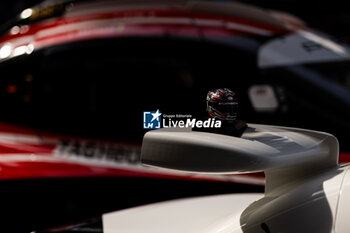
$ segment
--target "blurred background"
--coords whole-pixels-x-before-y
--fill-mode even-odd
[[[341,163],[350,162],[350,121],[350,49],[342,43],[350,43],[350,19],[349,4],[344,1],[256,0],[234,1],[276,11],[270,15],[271,11],[234,5],[232,9],[239,8],[234,12],[225,12],[225,7],[219,6],[217,10],[209,4],[192,5],[166,12],[165,16],[187,17],[192,14],[204,22],[216,22],[211,25],[187,25],[177,21],[167,24],[142,25],[142,22],[120,23],[118,17],[129,17],[162,18],[165,12],[148,9],[142,12],[109,15],[109,6],[88,5],[58,5],[20,19],[19,14],[41,1],[3,0],[0,4],[0,30],[3,34],[0,52],[0,122],[0,133],[11,137],[2,137],[0,155],[11,153],[25,156],[25,163],[4,160],[0,164],[1,192],[0,197],[9,201],[3,204],[0,214],[1,219],[22,219],[17,232],[42,229],[101,215],[105,212],[160,201],[184,197],[239,192],[263,192],[263,181],[262,174],[244,177],[195,177],[144,170],[139,161],[141,139],[146,131],[142,126],[142,112],[159,110],[167,114],[189,114],[201,118],[207,117],[205,102],[206,94],[210,88],[225,87],[232,88],[238,96],[240,103],[240,118],[248,122],[308,128],[333,133],[340,139]],[[301,62],[294,64],[259,64],[260,56],[266,55],[261,48],[274,52],[274,48],[288,57],[295,47],[302,48],[305,56],[297,57]],[[46,31],[48,44],[36,49],[21,51],[21,44],[13,52],[7,42],[16,44],[18,38],[22,38],[24,44],[32,42],[25,39],[30,30]],[[66,19],[78,15],[86,27],[64,32],[67,27],[56,31],[56,20]],[[304,24],[295,17],[306,22],[310,28],[329,34],[331,37],[312,32],[296,35],[287,26],[304,28]],[[112,28],[118,33],[129,27],[138,35],[99,37],[100,33]],[[60,163],[48,160],[46,164],[35,161],[36,155],[45,152],[47,157],[54,155],[67,161]],[[221,25],[221,11],[232,14],[230,19],[223,19],[237,26],[229,30]],[[102,22],[89,24],[91,11],[97,10],[102,14],[93,20]],[[323,51],[331,60],[322,60],[312,54]],[[15,225],[13,221],[4,221],[0,228],[11,229]],[[35,24],[41,21],[54,22],[50,29]],[[91,29],[93,35],[89,40],[78,37]],[[286,40],[292,46],[279,51],[277,47]],[[161,35],[148,34],[150,28],[161,31]],[[303,59],[309,55],[317,59],[304,63]],[[132,1],[115,1],[122,6]],[[240,7],[246,10],[240,16]],[[76,37],[74,31],[83,32]],[[65,43],[67,38],[77,39]],[[57,35],[57,41],[49,39]],[[216,1],[224,4],[230,1]],[[191,34],[196,26],[196,33]],[[102,166],[99,159],[105,162]]]

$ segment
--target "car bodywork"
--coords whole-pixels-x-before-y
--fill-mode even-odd
[[[178,130],[157,130],[146,134],[143,142],[142,159],[145,164],[192,172],[225,173],[233,173],[265,171],[267,181],[264,195],[246,195],[238,194],[183,200],[151,205],[103,215],[104,232],[140,232],[211,232],[311,232],[347,232],[349,224],[345,221],[348,209],[347,204],[348,198],[349,166],[339,167],[338,162],[339,149],[337,139],[331,135],[315,131],[250,124],[248,128],[240,138],[218,134]],[[134,224],[135,218],[141,220]]]
[[[176,129],[151,131],[146,134],[143,142],[142,159],[145,164],[195,173],[232,173],[253,172],[264,170],[267,178],[267,183],[264,194],[231,194],[182,199],[153,204],[104,214],[101,219],[89,224],[84,223],[57,229],[57,232],[86,232],[93,230],[107,233],[112,232],[180,232],[194,233],[205,232],[259,232],[263,233],[274,232],[348,232],[348,226],[347,218],[349,195],[349,165],[339,166],[337,161],[339,154],[338,142],[334,136],[321,132],[291,128],[250,124],[241,138],[217,134]]]
[[[0,40],[1,95],[0,102],[3,109],[1,129],[1,180],[13,180],[96,177],[168,179],[185,181],[225,181],[263,186],[265,177],[256,174],[219,176],[173,172],[142,167],[138,161],[141,139],[144,133],[141,117],[143,111],[160,109],[165,113],[171,112],[190,113],[194,115],[206,114],[203,107],[206,91],[214,86],[234,87],[240,99],[240,117],[249,121],[302,126],[334,132],[341,140],[341,164],[349,161],[346,139],[350,128],[346,120],[348,115],[349,95],[345,87],[346,77],[342,72],[349,59],[348,47],[308,28],[300,20],[282,13],[260,9],[235,3],[227,3],[192,1],[167,2],[163,1],[105,2],[82,2],[66,1],[58,3],[48,1],[38,6],[27,9],[14,21],[7,25]],[[159,191],[157,195],[153,195],[154,199],[140,203],[135,200],[128,206],[110,206],[91,214],[162,200],[163,193]],[[199,191],[202,195],[214,190],[219,194],[222,190],[215,186],[211,189],[204,182]],[[191,190],[190,186],[171,198],[187,196]],[[323,75],[321,68],[341,73],[339,82],[337,74]],[[105,197],[99,192],[100,199],[109,199],[102,206],[107,207],[112,196]],[[314,92],[300,90],[301,86],[309,90],[318,89]],[[286,55],[291,51],[296,51],[290,59]],[[156,181],[153,187],[165,185]],[[136,83],[145,88],[133,88]],[[78,187],[79,180],[70,186]],[[134,186],[141,187],[142,179]],[[256,100],[266,98],[262,103]],[[341,67],[333,70],[333,65]],[[120,184],[113,183],[118,189]],[[287,46],[283,47],[283,40]]]
[[[0,58],[4,77],[2,85],[6,91],[2,93],[6,112],[3,119],[37,128],[51,129],[48,125],[55,121],[56,128],[76,128],[81,136],[63,137],[52,134],[47,137],[32,131],[34,145],[44,147],[30,151],[22,150],[23,154],[33,153],[32,159],[24,159],[35,163],[51,160],[59,167],[60,159],[79,163],[71,174],[67,168],[61,173],[49,168],[39,175],[34,175],[41,169],[17,177],[22,178],[33,176],[41,177],[52,173],[56,176],[60,174],[73,175],[123,175],[119,170],[113,171],[100,158],[115,159],[116,156],[123,161],[137,161],[140,139],[144,131],[133,123],[113,127],[112,118],[93,118],[96,113],[80,109],[76,105],[91,104],[99,100],[93,99],[90,104],[73,100],[72,95],[84,97],[78,90],[85,88],[82,82],[87,74],[94,72],[84,65],[93,62],[80,57],[81,63],[75,63],[69,60],[69,55],[75,59],[77,53],[84,57],[94,56],[99,57],[106,56],[106,47],[92,46],[94,41],[115,47],[110,47],[111,52],[138,56],[137,50],[147,53],[140,63],[153,56],[157,58],[159,49],[156,45],[173,38],[175,42],[183,46],[191,46],[199,40],[208,47],[199,47],[192,53],[205,52],[209,56],[222,54],[221,64],[229,59],[229,54],[210,52],[209,44],[222,44],[242,50],[249,56],[257,56],[258,67],[268,70],[272,67],[279,67],[297,63],[319,63],[321,58],[329,62],[349,60],[347,47],[336,43],[321,35],[308,30],[304,23],[297,19],[279,12],[268,11],[235,3],[226,4],[222,3],[194,1],[164,2],[155,1],[122,3],[112,1],[76,3],[70,1],[58,3],[48,2],[25,10],[28,12],[19,16],[19,20],[12,24],[0,41]],[[317,127],[309,126],[311,128],[324,128],[328,129],[337,127],[329,119],[338,123],[343,130],[336,129],[341,136],[347,131],[346,123],[332,115],[320,120],[308,120],[315,116],[301,109],[285,112],[287,107],[293,109],[297,102],[290,106],[283,103],[289,91],[289,86],[300,85],[299,80],[295,79],[295,85],[288,82],[263,85],[248,83],[240,85],[240,81],[217,78],[214,82],[210,80],[210,72],[204,69],[209,75],[200,79],[201,84],[192,84],[199,81],[188,77],[188,70],[176,67],[183,73],[177,78],[184,79],[179,90],[185,87],[184,98],[191,101],[184,105],[182,96],[175,99],[169,96],[176,92],[160,83],[153,86],[158,94],[153,98],[152,91],[136,91],[135,97],[151,102],[153,106],[172,111],[167,105],[177,110],[200,112],[198,98],[192,97],[213,85],[236,85],[239,92],[248,89],[248,96],[241,92],[241,117],[266,122],[282,118],[280,124],[285,123],[283,119],[296,124],[311,124],[316,121]],[[307,85],[316,85],[329,101],[341,98],[340,106],[348,102],[347,92],[335,84],[306,74]],[[93,134],[96,126],[93,120],[102,124],[101,130],[114,132],[106,127],[117,130],[112,136],[123,143],[113,142],[114,146],[92,138],[100,137],[100,132]],[[145,104],[137,105],[136,110],[129,110],[129,101],[116,104],[130,112],[128,122],[136,122]],[[235,181],[256,184],[264,184],[260,177],[247,178],[238,176]],[[182,49],[173,43],[165,43],[163,47],[174,46],[167,53],[176,56],[173,51]],[[123,122],[117,110],[106,112],[118,122]],[[51,95],[59,95],[58,99],[51,98],[44,90],[52,89],[53,84],[57,86],[57,93],[53,91]],[[13,128],[9,131],[23,143],[26,136],[16,135],[11,132],[19,133],[21,127]],[[305,54],[310,48],[327,47],[315,55]],[[115,41],[107,42],[112,38],[121,39],[120,46],[135,46],[132,51],[118,46]],[[138,172],[125,173],[145,176],[152,171],[135,168]],[[69,76],[74,76],[76,84],[69,79],[65,80],[60,70],[67,70]],[[263,93],[270,93],[267,103],[257,103],[257,97],[264,99]],[[288,58],[286,52],[298,49],[300,44],[304,51],[298,52]],[[108,167],[101,169],[89,169],[95,162]],[[220,75],[229,70],[229,66],[219,71],[220,65],[213,70]],[[106,148],[125,155],[109,155],[104,153]],[[139,43],[135,38],[155,40],[154,43]],[[101,92],[107,92],[107,86],[114,87],[115,83],[105,83]],[[287,50],[279,47],[285,34]],[[125,85],[132,84],[124,78],[115,82]],[[120,67],[118,72],[121,76],[131,71],[129,67],[125,72]],[[325,112],[330,107],[338,108],[338,104],[333,106],[325,101]],[[348,161],[348,154],[344,153],[340,158],[344,162]],[[120,95],[128,95],[126,91],[116,88]],[[66,90],[67,99],[59,94],[62,89]],[[42,151],[53,156],[49,157],[38,156]],[[70,115],[56,111],[63,107]],[[144,51],[140,48],[148,46],[156,47]],[[43,105],[49,117],[43,117]],[[34,114],[27,114],[25,121],[22,116],[31,110]],[[107,75],[100,66],[100,76]],[[159,103],[159,96],[168,101]],[[305,105],[313,104],[304,98]],[[85,117],[89,121],[80,126]],[[4,131],[12,126],[4,124]],[[47,75],[54,81],[45,81]],[[77,46],[83,48],[72,53]],[[70,134],[72,130],[66,130],[64,135]],[[88,85],[100,85],[94,81]],[[110,102],[105,102],[103,106],[110,106]],[[260,46],[258,55],[253,55]],[[17,65],[24,68],[16,71]],[[134,168],[126,165],[128,171]],[[145,63],[152,69],[154,65]],[[146,72],[146,77],[154,74]],[[300,99],[292,93],[292,98]],[[231,180],[223,176],[222,180]],[[261,46],[257,41],[264,41]],[[89,42],[85,47],[83,41]],[[37,101],[41,98],[48,101]],[[56,65],[59,60],[63,64]],[[169,78],[169,82],[177,81]],[[27,134],[24,127],[22,133]],[[236,73],[241,74],[236,67]],[[59,86],[57,80],[62,80]],[[44,137],[41,141],[37,137]],[[241,60],[245,60],[242,54]]]

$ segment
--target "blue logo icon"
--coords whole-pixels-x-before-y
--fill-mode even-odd
[[[161,126],[161,114],[158,109],[157,111],[147,111],[143,112],[143,128],[146,129],[159,129]]]

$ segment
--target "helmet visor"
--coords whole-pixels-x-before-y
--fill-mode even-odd
[[[232,116],[236,116],[237,112],[238,104],[236,102],[232,102],[230,103],[215,103],[213,107],[218,111],[224,114],[230,115]]]

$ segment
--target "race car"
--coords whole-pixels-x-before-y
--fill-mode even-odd
[[[0,228],[22,230],[40,229],[114,210],[151,202],[187,196],[245,191],[261,191],[265,182],[263,175],[192,175],[143,167],[139,161],[141,138],[146,131],[142,126],[144,113],[159,110],[165,115],[183,114],[201,118],[205,113],[205,96],[209,88],[230,86],[237,94],[240,104],[240,118],[252,122],[304,127],[332,132],[340,139],[341,163],[349,161],[347,138],[350,131],[348,121],[350,97],[347,87],[347,67],[349,60],[349,47],[325,35],[311,30],[302,21],[282,13],[229,2],[186,1],[46,1],[36,6],[23,10],[16,19],[3,26],[3,34],[0,40],[0,102],[2,109],[0,131],[1,147],[0,154],[0,178],[4,184],[3,199],[13,200],[5,203],[0,217],[7,220]],[[149,186],[142,196],[133,190]],[[231,186],[231,182],[251,185],[239,185]],[[14,224],[19,218],[23,224]]]
[[[196,173],[242,173],[264,171],[266,175],[266,185],[264,193],[247,194],[231,194],[183,199],[163,202],[104,214],[101,218],[88,222],[42,232],[102,232],[106,233],[123,232],[133,233],[140,232],[164,232],[209,233],[218,232],[243,233],[298,232],[343,233],[348,232],[349,224],[348,219],[350,190],[349,164],[341,166],[338,165],[339,147],[337,139],[332,135],[323,132],[276,126],[249,124],[242,136],[238,137],[212,133],[194,131],[187,129],[161,129],[148,132],[144,138],[142,148],[142,162],[148,165]]]

